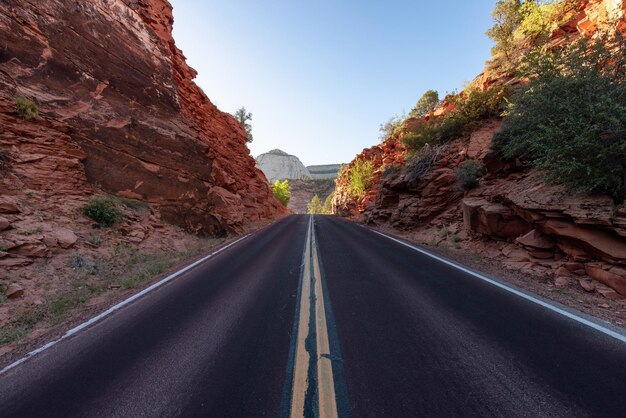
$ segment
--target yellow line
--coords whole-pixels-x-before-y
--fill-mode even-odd
[[[297,343],[291,409],[291,418],[304,417],[304,402],[308,386],[308,382],[307,378],[309,362],[309,354],[305,346],[305,342],[308,335],[310,315],[310,296],[311,288],[310,284],[311,280],[310,273],[310,257],[312,222],[310,218],[307,234],[305,253],[305,263],[303,267],[302,283],[302,287],[300,303]]]
[[[338,418],[331,359],[329,357],[330,351],[320,266],[313,225],[313,217],[310,216],[306,241],[304,270],[302,276],[302,290],[300,298],[300,305],[294,376],[290,417],[295,418],[304,417],[305,399],[309,384],[308,377],[308,371],[310,355],[306,348],[305,343],[309,333],[309,325],[311,309],[311,296],[314,295],[315,305],[315,321],[316,325],[317,357],[315,361],[317,372],[317,390],[319,414],[320,418]],[[313,278],[311,276],[311,267],[313,267]],[[313,287],[311,287],[311,279],[313,279]]]
[[[315,301],[315,305],[317,340],[317,365],[319,405],[319,417],[326,418],[334,418],[338,417],[331,359],[329,358],[330,354],[329,342],[322,284],[321,279],[321,274],[314,230],[312,233],[313,238],[313,259],[314,289],[316,296]]]

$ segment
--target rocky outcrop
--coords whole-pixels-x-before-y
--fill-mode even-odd
[[[92,193],[92,184],[111,194],[147,201],[167,220],[191,231],[212,235],[241,231],[245,223],[275,217],[284,211],[274,198],[262,173],[256,168],[245,144],[245,132],[231,116],[218,110],[193,81],[196,74],[172,39],[172,8],[166,0],[93,0],[76,3],[67,0],[27,3],[9,0],[0,3],[0,31],[3,41],[0,51],[0,121],[2,127],[0,151],[11,158],[12,170],[26,189],[36,190],[53,200],[80,199]],[[39,117],[25,121],[15,110],[16,99],[22,97],[33,100],[39,108]],[[2,194],[12,193],[6,185]]]
[[[437,242],[443,236],[454,236],[453,244],[465,239],[474,251],[483,253],[489,258],[502,260],[507,268],[542,277],[554,279],[556,288],[577,282],[585,291],[596,291],[608,298],[626,297],[626,210],[623,202],[617,204],[607,196],[585,196],[568,194],[562,187],[545,184],[542,173],[530,171],[517,161],[503,161],[490,151],[493,135],[500,129],[501,123],[498,119],[480,121],[470,134],[445,145],[424,147],[418,154],[407,157],[406,165],[401,163],[405,153],[400,144],[402,134],[395,133],[380,145],[365,150],[355,158],[374,161],[376,170],[372,185],[363,196],[356,198],[347,193],[347,176],[351,163],[337,181],[335,207],[337,215],[353,217],[376,225],[387,225],[400,230],[416,232]],[[583,33],[592,33],[600,26],[618,19],[624,29],[626,2],[611,0],[580,0],[574,17],[555,31],[550,46],[557,47]],[[477,189],[464,193],[458,187],[457,172],[459,165],[469,159],[481,161],[487,172]],[[521,82],[510,75],[482,73],[471,84],[482,91],[496,84],[514,85]],[[454,110],[454,103],[448,97],[439,107],[425,118],[441,117]],[[424,121],[409,119],[405,121],[405,128]]]
[[[292,180],[312,179],[311,175],[309,171],[297,157],[280,150],[275,149],[266,153],[259,155],[256,160],[257,167],[263,172],[270,182],[287,179]]]
[[[345,166],[343,171],[336,181],[336,188],[333,203],[333,213],[338,214],[339,216],[356,218],[375,200],[377,192],[377,187],[380,183],[385,173],[404,163],[404,149],[397,138],[390,138],[378,145],[365,149],[359,154],[355,158],[352,162]],[[363,161],[371,161],[375,167],[370,189],[363,195],[357,197],[350,195],[347,185],[349,181],[349,173],[357,159]]]

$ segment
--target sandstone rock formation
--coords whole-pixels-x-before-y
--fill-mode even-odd
[[[185,62],[172,37],[172,8],[166,0],[93,0],[78,2],[64,0],[30,3],[7,0],[0,3],[0,33],[3,40],[0,51],[0,122],[2,126],[0,151],[11,159],[12,168],[24,188],[38,191],[53,201],[80,199],[92,193],[93,183],[107,193],[151,202],[164,219],[190,230],[212,235],[242,230],[244,223],[274,217],[284,211],[272,195],[265,178],[255,166],[245,144],[245,132],[231,116],[218,110],[193,81],[196,74]],[[39,108],[39,117],[25,121],[15,110],[16,98],[33,100]],[[0,192],[11,195],[17,192],[6,185]]]
[[[338,178],[334,206],[336,213],[379,225],[387,225],[400,230],[421,231],[425,237],[434,229],[457,240],[466,239],[475,251],[481,251],[489,258],[502,260],[507,268],[552,279],[555,286],[560,287],[575,283],[587,291],[596,291],[608,298],[626,297],[626,213],[624,201],[616,203],[607,196],[572,195],[560,186],[545,184],[542,173],[529,170],[515,161],[503,161],[490,151],[492,137],[501,127],[500,119],[482,121],[468,136],[444,145],[423,148],[418,155],[409,158],[408,164],[403,164],[405,152],[397,135],[388,138],[381,144],[365,150],[355,158],[373,161],[376,168],[372,186],[364,195],[356,199],[347,192],[345,175]],[[604,20],[619,18],[621,27],[626,29],[626,2],[611,0],[579,0],[578,15],[557,30],[552,41],[553,45],[561,44],[577,34],[593,32]],[[456,171],[459,165],[468,159],[481,160],[488,172],[477,189],[464,193],[457,185]],[[483,90],[495,84],[514,84],[520,82],[510,76],[494,78],[482,73],[472,84]],[[445,115],[455,107],[448,99],[428,117]],[[414,123],[410,118],[405,123]]]
[[[291,180],[312,179],[311,175],[309,171],[297,157],[280,150],[274,149],[257,157],[257,166],[265,175],[270,182],[287,179]]]
[[[336,178],[341,167],[341,164],[328,164],[326,165],[320,165],[308,166],[306,167],[310,174],[313,179],[320,180],[334,179]]]

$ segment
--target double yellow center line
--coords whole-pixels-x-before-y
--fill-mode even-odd
[[[313,215],[309,221],[306,243],[303,269],[301,294],[299,304],[298,332],[297,336],[290,417],[294,418],[314,415],[323,418],[338,417],[337,406],[328,332],[321,273],[316,239],[313,224]]]

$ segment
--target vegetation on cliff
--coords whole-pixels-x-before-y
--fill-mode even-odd
[[[354,197],[359,197],[371,186],[374,168],[372,161],[367,161],[360,159],[356,159],[350,168],[347,172],[348,185],[347,185],[348,193]]]
[[[246,131],[246,143],[250,143],[254,140],[251,132],[252,128],[250,123],[247,123],[252,120],[252,113],[248,112],[243,106],[237,110],[233,115],[235,118]]]
[[[291,197],[291,192],[289,183],[287,179],[283,180],[276,180],[272,185],[272,191],[274,196],[283,206],[287,206]]]
[[[489,69],[503,71],[514,71],[522,59],[525,51],[530,47],[539,47],[545,45],[549,40],[552,33],[562,24],[574,17],[579,2],[575,0],[558,0],[554,1],[528,0],[499,0],[496,5],[492,14],[495,23],[486,33],[496,44],[492,49],[492,59],[488,64]]]
[[[626,39],[620,36],[604,36],[592,39],[582,38],[562,49],[554,51],[535,50],[525,58],[521,69],[530,82],[515,98],[505,116],[502,129],[494,138],[495,149],[507,158],[523,157],[531,165],[545,171],[547,180],[563,185],[573,192],[606,193],[620,201],[626,193]]]

